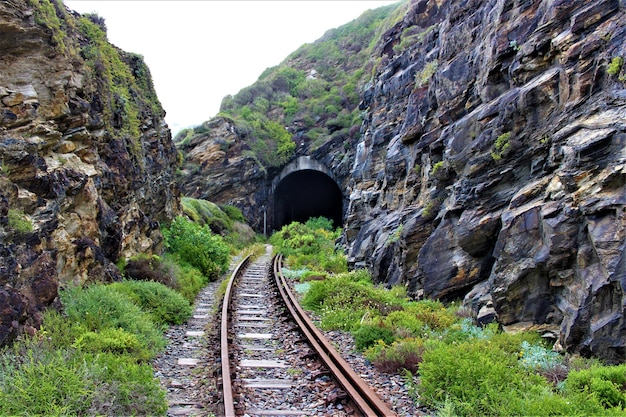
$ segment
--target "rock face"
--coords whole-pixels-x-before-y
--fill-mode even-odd
[[[180,211],[179,193],[173,182],[177,155],[151,82],[149,71],[139,56],[128,54],[108,44],[103,24],[98,17],[82,17],[67,11],[61,2],[13,0],[0,2],[0,217],[0,344],[10,341],[21,331],[40,324],[41,311],[55,302],[59,286],[121,279],[115,263],[120,257],[128,257],[141,252],[158,252],[163,248],[159,222],[170,219]]]
[[[463,298],[477,313],[494,315],[505,328],[535,328],[554,334],[560,347],[617,361],[626,360],[626,210],[626,77],[620,57],[626,56],[624,3],[616,0],[582,1],[412,1],[404,18],[385,34],[386,46],[380,50],[390,59],[365,92],[362,108],[367,110],[366,129],[354,158],[346,231],[351,265],[369,267],[379,282],[407,283],[413,295],[448,299]],[[407,30],[422,34],[414,45],[392,57],[392,48]]]
[[[312,154],[299,147],[296,156],[308,155],[327,166],[345,195],[344,240],[352,267],[367,267],[379,283],[407,285],[412,296],[464,300],[484,323],[495,318],[508,330],[534,328],[554,337],[557,347],[618,361],[626,361],[626,210],[626,71],[623,66],[626,55],[626,4],[617,0],[451,0],[437,1],[415,0],[406,3],[376,47],[374,76],[361,95],[364,121],[360,134],[344,143],[328,142]],[[183,184],[185,192],[205,199],[238,205],[252,222],[259,217],[257,207],[271,204],[271,182],[280,172],[260,172],[246,155],[234,125],[224,119],[214,119],[209,141],[202,138],[185,149],[201,174]]]

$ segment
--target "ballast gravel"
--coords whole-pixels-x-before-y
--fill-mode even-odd
[[[220,354],[216,323],[220,323],[216,295],[220,282],[211,282],[199,294],[194,305],[193,317],[182,325],[171,326],[165,333],[168,343],[165,351],[153,359],[154,374],[166,392],[169,405],[167,416],[222,416],[221,393],[219,385]],[[247,403],[246,409],[250,410],[265,404],[270,408],[281,404],[281,409],[289,408],[289,404],[299,404],[292,410],[297,411],[299,406],[307,410],[306,416],[336,416],[349,415],[350,410],[346,410],[338,397],[342,395],[323,371],[314,365],[306,366],[313,361],[302,360],[309,349],[290,337],[284,346],[282,358],[289,363],[288,373],[280,368],[275,371],[277,377],[293,376],[294,380],[304,376],[308,386],[299,391],[297,398],[293,398],[292,391],[276,389],[251,390],[248,398],[238,399]],[[324,332],[344,358],[394,412],[403,417],[429,415],[429,411],[418,406],[418,400],[411,397],[411,386],[402,376],[383,374],[372,366],[355,348],[352,336],[348,333],[337,331]],[[255,353],[254,359],[265,360],[277,360],[274,353],[261,351]],[[283,329],[275,328],[279,335]]]

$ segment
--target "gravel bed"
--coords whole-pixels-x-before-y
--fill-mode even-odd
[[[168,344],[165,350],[152,361],[154,373],[166,391],[169,405],[167,416],[219,416],[223,415],[221,393],[219,386],[220,363],[219,340],[216,335],[219,322],[215,297],[219,282],[211,282],[200,292],[194,304],[194,317],[184,324],[170,327],[165,334]],[[291,378],[294,382],[295,390],[235,388],[239,394],[236,407],[239,411],[265,408],[303,410],[310,416],[349,416],[350,410],[345,408],[341,393],[324,372],[316,359],[308,355],[310,348],[303,344],[299,332],[294,331],[292,323],[279,314],[282,308],[270,300],[268,317],[279,317],[272,322],[272,332],[281,335],[280,340],[247,342],[235,356],[250,359],[268,359],[285,361],[287,367],[274,369],[239,369],[242,378]],[[399,416],[421,416],[430,415],[429,410],[418,406],[410,395],[409,385],[401,376],[384,374],[375,369],[355,348],[353,337],[348,333],[337,331],[323,332],[351,366]],[[180,358],[194,358],[198,363],[194,366],[179,365]],[[246,350],[246,346],[263,346],[273,348],[272,352]],[[189,337],[187,331],[205,331],[203,336]],[[255,332],[252,328],[245,331]],[[242,416],[254,416],[246,413]]]
[[[193,317],[185,323],[181,325],[170,326],[165,335],[168,341],[165,351],[157,356],[153,361],[154,374],[159,380],[162,388],[166,390],[169,406],[167,416],[215,416],[215,404],[219,396],[214,375],[219,364],[214,360],[213,345],[209,341],[213,335],[215,294],[220,282],[211,282],[200,292],[194,304]],[[198,363],[194,366],[179,365],[180,358],[198,359]],[[204,331],[205,335],[192,337],[186,335],[188,331]]]
[[[327,331],[323,334],[330,340],[341,355],[382,400],[386,402],[390,408],[400,416],[427,416],[432,414],[429,410],[424,407],[420,407],[413,399],[410,394],[409,385],[402,376],[386,374],[380,372],[365,359],[361,353],[356,350],[353,337],[349,333],[338,331]],[[414,377],[414,384],[418,383],[417,378]]]

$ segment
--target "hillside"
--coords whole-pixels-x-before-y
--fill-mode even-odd
[[[554,339],[556,347],[623,362],[626,342],[624,319],[626,264],[626,221],[624,214],[626,187],[624,55],[624,5],[618,1],[447,1],[438,2],[408,1],[365,16],[296,51],[277,67],[266,71],[255,84],[224,100],[221,115],[176,138],[186,156],[181,181],[184,194],[238,206],[259,231],[263,228],[261,212],[274,216],[277,182],[304,157],[322,165],[343,194],[344,242],[352,267],[367,267],[379,283],[406,285],[415,298],[463,299],[483,323],[495,319],[508,330],[533,328]],[[363,33],[358,42],[349,41],[351,33]]]

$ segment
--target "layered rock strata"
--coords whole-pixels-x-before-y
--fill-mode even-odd
[[[59,286],[121,279],[115,261],[139,253],[159,253],[163,247],[159,223],[170,219],[180,210],[179,193],[173,181],[178,156],[147,69],[140,56],[124,52],[107,43],[105,25],[97,16],[83,17],[66,10],[61,1],[35,0],[8,0],[0,3],[0,219],[0,344],[9,341],[23,330],[39,326],[42,310],[55,303]]]
[[[328,142],[312,153],[299,146],[295,156],[308,155],[330,169],[345,197],[344,241],[351,266],[369,268],[376,281],[388,285],[405,284],[414,297],[432,297],[446,300],[463,299],[483,322],[496,319],[508,330],[533,328],[554,339],[557,347],[617,361],[625,361],[626,214],[626,139],[625,2],[617,0],[454,0],[438,1],[414,0],[404,3],[404,13],[391,16],[397,21],[383,34],[372,58],[377,66],[372,80],[361,93],[364,122],[359,135],[345,143]],[[272,207],[271,182],[281,171],[264,172],[247,153],[236,126],[226,119],[213,119],[208,133],[186,146],[187,160],[183,189],[194,196],[239,206],[260,230],[258,207]]]
[[[354,157],[346,233],[351,265],[370,268],[378,282],[406,283],[413,295],[449,299],[463,298],[481,317],[495,318],[507,329],[536,328],[556,338],[559,347],[618,361],[626,360],[626,293],[626,73],[622,67],[626,52],[624,3],[616,0],[584,1],[527,1],[476,0],[436,2],[412,1],[403,20],[385,34],[385,47],[380,50],[390,60],[364,93],[363,109],[367,110],[366,130]],[[408,30],[422,34],[417,42],[397,56],[392,48]]]

